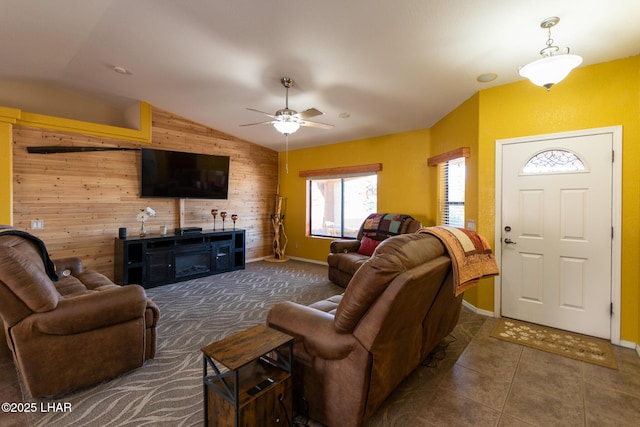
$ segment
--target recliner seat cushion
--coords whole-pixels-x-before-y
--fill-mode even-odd
[[[357,252],[350,252],[346,253],[334,254],[329,254],[327,262],[328,262],[329,266],[336,268],[341,271],[349,273],[352,275],[358,270],[361,265],[367,261],[370,257],[360,254]]]

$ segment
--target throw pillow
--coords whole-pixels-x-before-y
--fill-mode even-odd
[[[374,240],[366,236],[362,238],[360,246],[357,253],[368,256],[372,256],[372,255],[376,248],[381,242],[381,241]]]

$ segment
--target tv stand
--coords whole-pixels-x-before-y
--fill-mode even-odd
[[[139,284],[147,288],[245,268],[245,230],[223,230],[206,232],[192,231],[184,233],[179,232],[172,235],[148,235],[144,237],[115,238],[115,282],[122,285]]]
[[[203,232],[201,227],[181,227],[175,229],[175,233],[176,235],[195,234]]]

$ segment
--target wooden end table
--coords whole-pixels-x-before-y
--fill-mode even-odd
[[[205,426],[254,426],[258,427],[292,425],[292,381],[291,374],[293,346],[293,337],[263,325],[259,325],[203,347],[203,381]],[[209,366],[213,372],[208,374]]]

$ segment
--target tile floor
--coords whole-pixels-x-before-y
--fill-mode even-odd
[[[368,423],[366,427],[477,426],[640,426],[640,358],[634,350],[615,347],[619,370],[612,370],[502,341],[489,336],[497,320],[476,315],[464,308],[460,321],[453,334],[455,338],[433,366],[420,367],[400,386]],[[0,401],[20,402],[21,395],[10,354],[2,349],[0,353]],[[27,427],[26,417],[0,413],[0,426]]]
[[[447,355],[436,368],[420,367],[392,396],[378,413],[369,421],[368,426],[606,426],[640,426],[640,358],[635,350],[614,346],[619,370],[614,370],[532,349],[489,337],[498,319],[487,318],[458,358],[454,347],[447,349]]]

